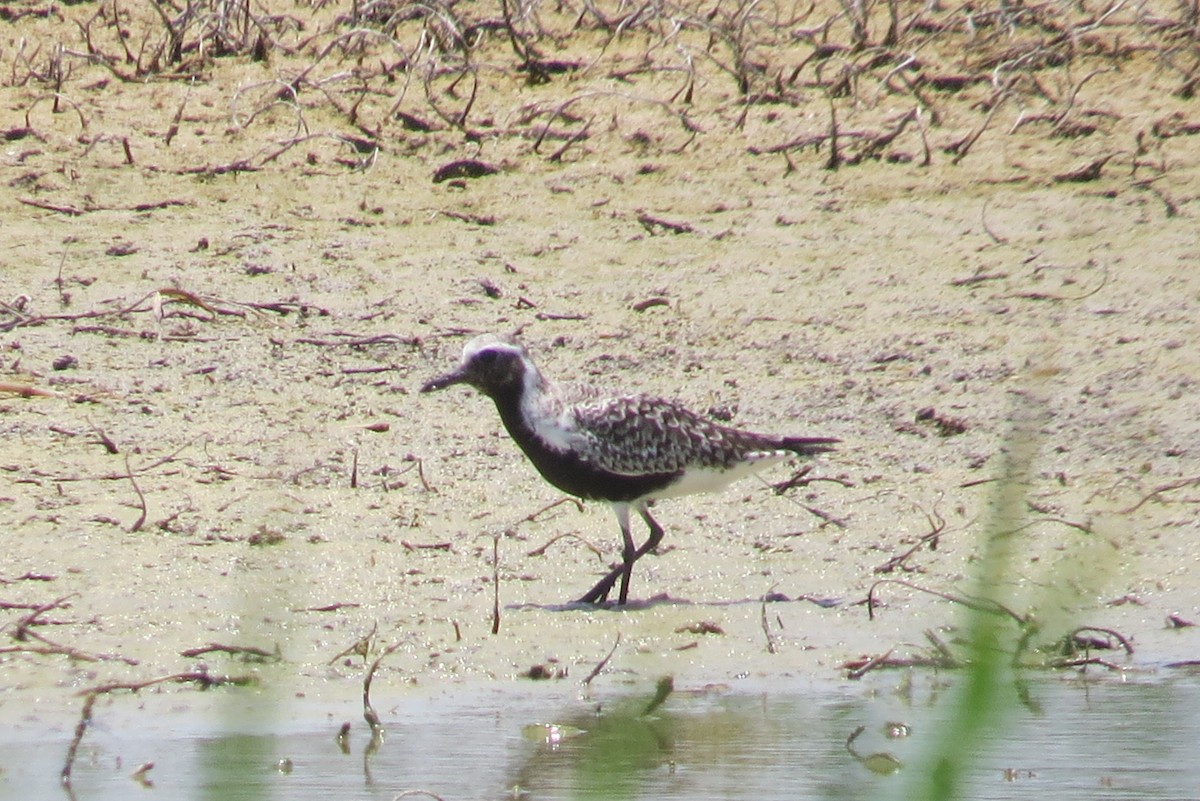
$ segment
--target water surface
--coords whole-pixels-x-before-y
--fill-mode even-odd
[[[288,799],[391,800],[404,791],[427,790],[445,799],[845,799],[901,797],[909,774],[923,764],[923,750],[954,709],[951,677],[892,674],[871,675],[868,681],[801,688],[680,688],[649,714],[643,714],[656,692],[652,685],[618,698],[584,699],[563,682],[530,683],[504,691],[475,689],[447,691],[434,697],[374,699],[389,732],[376,751],[367,754],[369,737],[356,708],[316,713],[301,700],[282,708],[244,712],[236,692],[223,698],[230,706],[217,722],[178,712],[157,713],[134,696],[99,706],[74,768],[73,793],[79,801],[118,799]],[[1090,681],[1038,674],[1010,690],[1006,703],[1009,713],[983,754],[974,754],[969,797],[976,799],[1200,799],[1200,766],[1193,756],[1200,732],[1200,678],[1124,683],[1112,678]],[[23,725],[0,732],[0,798],[68,799],[58,780],[71,732],[40,732]],[[335,738],[343,719],[354,723],[345,752]],[[145,762],[154,762],[145,787],[130,776]],[[858,727],[865,727],[848,748],[847,740]]]

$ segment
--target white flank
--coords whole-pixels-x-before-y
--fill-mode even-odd
[[[683,475],[675,482],[648,497],[656,499],[677,497],[704,492],[711,492],[723,489],[735,481],[793,457],[792,453],[785,451],[768,451],[748,455],[745,460],[728,469],[693,467],[685,469]]]

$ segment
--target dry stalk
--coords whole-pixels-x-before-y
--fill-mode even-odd
[[[212,642],[203,646],[182,650],[180,655],[191,658],[211,653],[221,653],[240,657],[243,662],[261,662],[279,661],[283,658],[278,645],[273,652],[254,646],[229,645]]]
[[[71,106],[78,116],[80,127],[80,136],[88,129],[88,120],[77,103],[66,95],[56,91],[51,93],[40,95],[30,102],[24,114],[25,129],[31,132],[35,130],[32,123],[32,114],[37,105],[46,100],[51,100],[54,114],[58,112],[58,103],[64,102]]]
[[[146,500],[135,478],[129,463],[127,452],[124,456],[126,471],[126,476],[132,485],[140,503],[140,515],[130,528],[130,533],[135,533],[139,531],[144,524],[148,513]]]
[[[1200,486],[1200,476],[1194,476],[1160,485],[1150,492],[1142,496],[1136,503],[1129,507],[1118,512],[1122,515],[1131,514],[1152,500],[1156,500],[1165,493],[1184,488]]]
[[[606,656],[602,659],[597,664],[582,682],[585,686],[589,686],[592,681],[602,672],[615,653],[621,642],[622,636],[619,631],[612,647]]]
[[[996,92],[988,103],[989,109],[984,121],[974,130],[964,138],[944,148],[945,152],[953,154],[951,163],[957,165],[965,158],[974,144],[990,125],[995,115],[1009,95],[1018,78],[1013,76],[1004,87]]]
[[[1135,651],[1129,639],[1114,629],[1091,626],[1079,626],[1064,637],[1065,649],[1072,649],[1078,635],[1084,632],[1097,632],[1113,638],[1118,642],[1127,655],[1132,656]]]
[[[691,120],[685,111],[675,109],[668,102],[634,95],[628,93],[603,90],[595,90],[574,95],[556,106],[552,111],[535,140],[533,149],[536,153],[541,144],[550,133],[553,122],[560,117],[564,118],[568,109],[577,103],[594,98],[610,97],[636,104],[646,104],[661,109],[667,114],[675,117],[684,130],[689,134],[686,140],[675,152],[680,152],[688,146],[702,129]],[[545,104],[536,104],[528,110],[526,119],[532,119],[546,112]]]
[[[384,730],[379,717],[370,702],[370,691],[374,675],[385,658],[399,648],[403,642],[397,641],[385,649],[372,663],[364,679],[363,688],[363,698],[364,718],[371,730],[371,740],[366,750],[367,754],[375,753],[383,742]]]
[[[121,691],[136,693],[143,689],[166,683],[194,683],[202,690],[224,685],[245,686],[253,684],[256,680],[251,676],[216,676],[203,671],[172,674],[139,682],[121,682],[102,685],[78,692],[85,700],[60,775],[61,784],[69,791],[71,786],[71,774],[79,746],[88,728],[92,722],[94,705],[98,697]]]
[[[899,579],[881,579],[872,584],[867,596],[867,606],[869,619],[874,621],[875,613],[875,608],[878,604],[876,597],[876,591],[879,586],[890,583],[897,584],[953,602],[963,605],[973,610],[994,614],[1010,616],[1019,626],[1024,626],[1028,623],[1028,619],[1005,606],[995,601],[988,599],[975,599],[965,596],[961,596],[920,586],[912,582]]]
[[[767,612],[767,602],[777,585],[772,585],[763,596],[760,603],[760,616],[761,627],[765,637],[767,650],[772,655],[777,654],[777,647],[775,638],[770,629]]]
[[[930,528],[930,532],[922,536],[914,545],[904,552],[891,558],[881,565],[873,569],[875,573],[883,574],[890,573],[899,568],[907,572],[911,572],[918,569],[907,565],[907,560],[918,551],[928,545],[931,551],[935,551],[946,528],[946,521],[940,514],[935,503],[931,512],[918,508],[926,518]]]
[[[499,564],[499,549],[500,533],[493,535],[493,556],[492,560],[493,574],[493,616],[491,632],[494,635],[498,634],[500,629],[500,600],[499,589],[500,585]]]
[[[580,535],[572,532],[566,532],[552,537],[542,545],[531,551],[527,552],[527,556],[543,556],[549,547],[558,541],[565,538],[569,538],[577,540],[594,553],[599,559],[604,560],[604,556],[603,551],[588,540]]]

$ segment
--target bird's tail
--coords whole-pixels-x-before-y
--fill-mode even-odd
[[[813,456],[834,450],[835,445],[841,441],[837,438],[815,437],[785,437],[781,439],[780,447],[801,456]]]

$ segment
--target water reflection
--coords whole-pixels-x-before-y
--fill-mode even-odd
[[[403,791],[425,789],[445,799],[823,799],[900,797],[905,773],[921,763],[921,749],[951,712],[942,677],[917,674],[909,684],[898,674],[878,674],[866,682],[755,692],[678,688],[647,715],[644,710],[662,689],[651,683],[621,699],[578,699],[567,684],[527,684],[503,693],[482,690],[420,700],[388,699],[387,738],[374,754],[365,753],[370,735],[358,717],[346,740],[338,741],[340,718],[314,724],[301,707],[267,716],[274,731],[268,735],[247,724],[242,733],[204,737],[195,722],[162,714],[135,727],[104,726],[112,710],[102,710],[81,748],[73,788],[79,801],[157,797],[175,799],[392,799]],[[1009,693],[1013,711],[1006,726],[974,764],[969,797],[976,799],[1154,799],[1200,797],[1200,769],[1191,755],[1200,732],[1200,680],[1193,677],[1152,683],[1078,682],[1037,675]],[[68,739],[21,726],[0,730],[0,799],[65,799],[56,781]],[[147,762],[155,764],[138,783],[132,774]]]

